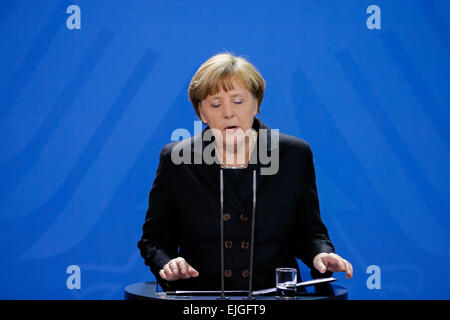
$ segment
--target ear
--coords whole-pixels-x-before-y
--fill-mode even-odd
[[[254,105],[253,116],[257,116],[256,115],[258,112],[258,108],[259,110],[258,105],[258,103],[256,99],[254,99]]]
[[[207,125],[207,120],[204,114],[202,109],[201,102],[199,102],[198,106],[198,110],[200,117],[200,118],[203,123],[203,124]]]

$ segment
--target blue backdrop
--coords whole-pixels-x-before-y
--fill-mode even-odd
[[[160,149],[169,141],[174,128],[187,128],[193,135],[195,114],[187,96],[188,82],[202,62],[218,52],[229,51],[246,57],[259,68],[267,83],[260,118],[271,127],[307,140],[313,149],[322,215],[338,253],[353,263],[354,278],[348,281],[340,273],[338,283],[348,287],[350,299],[450,299],[450,280],[444,276],[450,267],[450,168],[450,58],[450,2],[434,0],[351,0],[253,1],[137,1],[22,1],[2,1],[0,10],[0,299],[122,299],[125,285],[155,279],[139,255],[137,246],[145,216],[148,194],[155,175]],[[80,267],[79,287],[72,288],[68,266]],[[303,267],[302,276],[307,280],[309,271]]]

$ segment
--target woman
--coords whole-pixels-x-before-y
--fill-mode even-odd
[[[311,270],[328,276],[333,272],[343,271],[349,279],[353,273],[351,264],[336,254],[320,215],[312,153],[308,144],[304,140],[283,134],[277,134],[256,118],[264,95],[265,83],[257,69],[243,58],[224,53],[213,56],[202,65],[193,77],[189,89],[189,97],[197,115],[207,126],[202,134],[190,139],[166,145],[161,152],[159,166],[149,197],[149,204],[141,240],[137,243],[142,256],[164,290],[220,290],[223,275],[225,290],[246,290],[249,285],[250,250],[251,242],[253,171],[258,172],[257,183],[253,265],[253,290],[275,287],[275,267],[295,267],[300,275],[296,258],[301,259]],[[200,153],[204,158],[206,150],[212,150],[211,155],[215,161],[175,164],[172,158],[180,150],[187,154],[189,159],[198,159]],[[263,154],[276,155],[277,172],[262,175],[262,170],[268,166],[267,161],[260,161]],[[220,222],[220,173],[221,169],[223,173],[223,223]],[[223,224],[224,242],[220,242],[220,224]],[[221,249],[224,254],[224,274],[221,265]],[[212,132],[212,141],[205,137]]]

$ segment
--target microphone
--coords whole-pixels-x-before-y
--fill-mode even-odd
[[[220,237],[221,259],[221,295],[219,299],[223,300],[228,299],[225,297],[224,280],[224,232],[223,211],[224,204],[223,195],[223,171],[224,170],[220,169]]]
[[[253,170],[253,191],[252,212],[252,224],[251,228],[250,253],[250,260],[249,281],[249,286],[248,295],[247,299],[252,300],[250,299],[255,299],[253,293],[252,287],[253,271],[254,249],[254,242],[255,226],[255,222],[256,200],[256,170]]]

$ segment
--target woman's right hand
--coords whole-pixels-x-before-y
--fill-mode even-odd
[[[197,277],[200,273],[187,263],[184,258],[180,257],[176,258],[171,260],[166,264],[164,266],[159,272],[161,278],[168,281],[172,281],[182,279],[187,279],[193,277]]]

